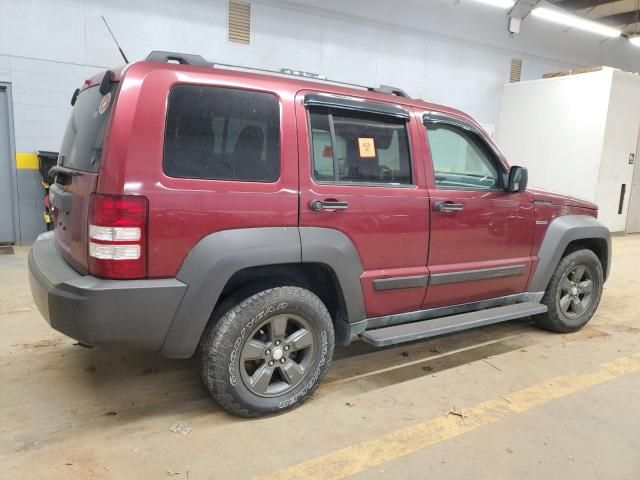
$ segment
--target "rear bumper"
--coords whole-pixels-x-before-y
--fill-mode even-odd
[[[156,351],[161,348],[178,306],[187,288],[185,284],[175,279],[139,280],[106,280],[79,274],[68,265],[56,247],[53,231],[39,235],[30,252],[28,260],[31,291],[35,302],[42,315],[53,328],[87,345],[115,344]]]

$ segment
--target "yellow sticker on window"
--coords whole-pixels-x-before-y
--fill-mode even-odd
[[[359,148],[359,154],[361,158],[376,158],[376,153],[375,146],[373,138],[358,138]]]

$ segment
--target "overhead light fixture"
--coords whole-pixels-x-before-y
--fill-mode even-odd
[[[511,8],[516,4],[515,0],[473,0],[473,1],[484,4],[500,8],[507,9]]]
[[[592,21],[557,9],[544,7],[537,7],[532,11],[532,15],[538,18],[544,19],[551,22],[578,29],[598,34],[609,37],[617,37],[621,35],[622,31],[597,22]]]
[[[629,38],[630,43],[638,47],[640,47],[640,35],[636,35],[636,36]]]

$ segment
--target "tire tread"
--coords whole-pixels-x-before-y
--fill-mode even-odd
[[[303,288],[291,286],[278,286],[259,291],[251,295],[233,306],[223,304],[218,310],[218,315],[214,315],[201,341],[201,355],[200,359],[202,378],[205,385],[214,398],[226,411],[242,417],[251,418],[262,416],[261,412],[252,411],[235,399],[227,390],[231,387],[227,381],[226,352],[232,347],[235,334],[232,327],[237,324],[237,317],[241,316],[243,311],[268,297],[275,295],[301,297],[313,304],[315,310],[328,317],[331,335],[333,339],[333,326],[326,307],[315,294]],[[329,367],[333,348],[333,342],[329,342],[329,349],[325,366],[313,388],[293,404],[287,410],[297,407],[310,397],[321,382]]]
[[[577,247],[570,250],[560,261],[550,280],[541,302],[548,307],[548,312],[534,317],[538,326],[546,330],[558,333],[569,333],[574,332],[580,329],[591,319],[599,304],[602,294],[602,290],[593,293],[597,295],[594,303],[589,308],[591,311],[583,323],[575,325],[569,325],[564,321],[556,304],[556,293],[565,271],[569,265],[578,258],[582,257],[591,261],[596,268],[599,279],[599,284],[603,285],[603,271],[601,263],[596,254],[591,250]]]

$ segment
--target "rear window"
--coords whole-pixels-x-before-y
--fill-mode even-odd
[[[79,95],[73,109],[72,114],[67,126],[60,151],[59,160],[60,164],[68,168],[92,172],[97,172],[102,151],[103,142],[114,99],[116,86],[114,85],[112,91],[107,92],[104,96],[100,94],[99,87],[95,86],[85,89]]]
[[[271,182],[276,181],[280,175],[280,136],[279,103],[277,97],[272,94],[227,88],[186,85],[173,86],[170,94],[166,125],[163,168],[165,173],[170,177]]]
[[[313,159],[314,179],[325,182],[360,183],[398,185],[410,185],[412,181],[408,134],[405,120],[377,115],[373,116],[354,112],[331,112],[320,109],[310,111],[310,121]]]

